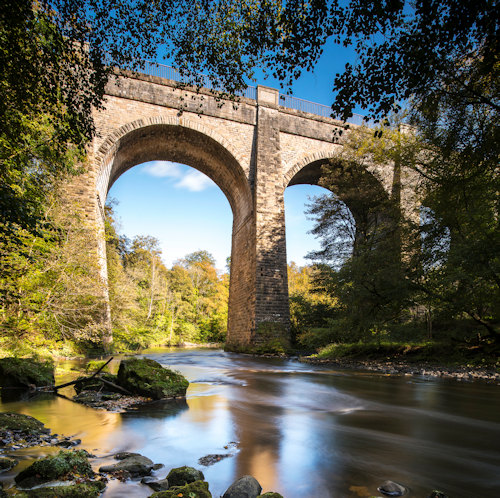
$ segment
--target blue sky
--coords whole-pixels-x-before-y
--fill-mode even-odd
[[[206,176],[191,167],[172,163],[154,162],[136,166],[121,176],[109,191],[108,200],[114,198],[117,202],[114,208],[119,225],[119,232],[131,238],[137,235],[151,235],[159,239],[165,264],[170,267],[174,261],[196,250],[207,250],[215,257],[217,268],[224,269],[226,258],[230,255],[231,241],[232,213],[228,202],[221,190]],[[308,232],[313,225],[304,212],[310,197],[327,193],[323,188],[298,184],[285,190],[285,208],[287,239],[287,259],[301,265],[308,264],[304,257],[310,251],[319,248],[319,242]],[[334,74],[342,69],[346,61],[353,61],[353,51],[328,44],[313,72],[306,73],[292,86],[293,96],[330,106],[333,99],[332,89]],[[261,72],[257,71],[257,84],[279,88],[279,83],[271,79],[264,80]]]
[[[114,208],[118,222],[119,232],[131,238],[136,235],[152,235],[160,241],[164,262],[169,268],[174,261],[192,252],[199,250],[207,250],[215,257],[217,266],[221,270],[225,268],[226,258],[230,256],[231,244],[232,214],[229,203],[221,190],[205,175],[186,165],[158,161],[139,165],[129,170],[118,179],[109,192],[108,201],[114,198],[117,202]],[[312,223],[304,213],[304,206],[308,201],[308,196],[319,195],[328,192],[320,187],[300,185],[287,188],[285,192],[285,207],[288,261],[294,261],[300,265],[306,264],[304,257],[306,253],[318,247],[319,243],[313,236],[306,233],[312,228]]]

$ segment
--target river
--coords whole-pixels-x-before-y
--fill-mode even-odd
[[[311,366],[294,360],[257,358],[214,350],[156,350],[144,355],[183,373],[190,382],[186,402],[157,402],[123,414],[94,410],[59,397],[43,397],[27,402],[2,403],[0,411],[15,411],[36,417],[55,433],[82,438],[80,447],[99,457],[92,461],[94,468],[113,461],[112,454],[121,451],[138,452],[166,466],[155,473],[162,479],[172,467],[190,465],[202,470],[214,497],[219,497],[235,479],[246,474],[254,475],[266,491],[277,491],[287,498],[380,496],[377,487],[388,478],[409,488],[408,496],[425,498],[432,489],[439,489],[452,498],[498,498],[500,494],[500,387],[494,384],[405,376],[389,376],[365,372],[334,370],[324,366]],[[110,480],[103,497],[148,497],[152,490],[138,481]],[[17,472],[35,457],[54,452],[56,448],[26,448],[16,453],[23,460],[17,468],[0,476],[7,487]],[[199,464],[198,459],[210,454],[231,454],[208,468]]]

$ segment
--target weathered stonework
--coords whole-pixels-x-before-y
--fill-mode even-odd
[[[107,87],[105,109],[95,113],[96,136],[89,152],[89,166],[87,172],[73,180],[66,190],[73,203],[98,230],[96,248],[101,259],[104,279],[106,274],[104,234],[104,205],[109,188],[127,170],[145,161],[166,160],[187,164],[206,174],[221,188],[230,203],[233,214],[233,225],[227,344],[234,347],[257,345],[263,340],[259,335],[259,325],[273,323],[279,326],[266,329],[277,330],[286,337],[289,332],[289,312],[285,237],[284,190],[289,185],[304,183],[316,184],[320,176],[321,166],[342,153],[342,143],[334,143],[335,130],[342,124],[334,120],[280,107],[278,90],[258,86],[256,101],[242,97],[236,107],[231,101],[220,102],[208,90],[178,89],[175,82],[145,75],[118,76]],[[367,166],[374,179],[390,196],[393,189],[394,169],[390,164]],[[405,189],[407,176],[403,175],[405,180],[401,198],[412,199]]]

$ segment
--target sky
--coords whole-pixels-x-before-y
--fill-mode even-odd
[[[200,172],[186,165],[158,161],[137,165],[122,175],[111,188],[107,200],[114,200],[115,217],[118,221],[118,232],[131,238],[137,235],[152,235],[159,240],[164,263],[169,267],[177,260],[197,250],[206,250],[214,256],[217,268],[224,271],[231,248],[232,213],[225,195],[210,179]],[[328,193],[323,188],[307,185],[297,185],[285,189],[285,213],[287,240],[287,259],[301,266],[307,264],[306,254],[319,248],[319,241],[309,232],[314,224],[305,214],[306,207],[312,197]],[[333,100],[332,90],[334,74],[341,71],[347,61],[354,62],[352,50],[330,45],[326,47],[313,72],[306,73],[293,84],[292,91],[294,96],[329,106]],[[279,83],[271,79],[264,80],[261,72],[257,71],[257,83],[279,89]]]

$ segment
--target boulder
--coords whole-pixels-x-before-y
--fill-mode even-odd
[[[120,460],[116,463],[111,465],[102,466],[99,468],[99,472],[109,473],[122,472],[127,472],[133,477],[137,477],[149,475],[151,471],[159,468],[148,458],[136,453],[130,453],[124,452],[116,454],[114,459]]]
[[[389,496],[403,496],[406,492],[406,488],[399,484],[389,480],[386,480],[382,485],[377,488],[382,494]]]
[[[204,474],[200,471],[192,467],[184,466],[183,467],[175,468],[171,470],[167,476],[167,479],[172,487],[175,486],[183,486],[190,483],[201,480],[202,482],[204,479]]]
[[[17,465],[18,461],[16,459],[8,457],[0,457],[0,472],[7,471],[11,469]]]
[[[181,486],[174,486],[169,489],[165,491],[161,491],[153,494],[150,498],[175,498],[179,497],[200,498],[212,498],[212,496],[208,489],[209,487],[208,483],[200,480]]]
[[[131,358],[121,362],[119,367],[117,383],[134,394],[150,397],[155,400],[180,396],[185,396],[189,382],[182,375],[164,367],[156,361],[145,358]]]
[[[284,497],[280,494],[276,492],[267,492],[263,494],[258,496],[258,498],[282,498]]]
[[[157,480],[157,479],[150,477],[144,477],[141,481],[141,483],[145,484],[153,489],[153,490],[157,492],[161,491],[165,491],[169,489],[169,484],[168,479]]]
[[[10,412],[3,413],[0,413],[0,432],[5,431],[18,431],[24,434],[29,435],[47,434],[51,431],[44,427],[43,423],[33,417],[27,415]]]
[[[98,481],[90,482],[66,485],[50,486],[33,489],[15,493],[13,496],[17,498],[96,498],[101,495],[102,492],[106,486],[104,482]]]
[[[60,486],[50,486],[19,492],[12,495],[18,498],[98,498],[106,486],[104,482],[98,481]]]
[[[4,387],[25,388],[54,385],[55,381],[54,376],[54,365],[50,362],[41,362],[31,358],[15,358],[12,357],[0,359],[0,387]]]
[[[242,477],[233,483],[226,491],[223,496],[223,498],[256,498],[261,494],[262,488],[258,481],[254,477],[246,475]]]
[[[18,474],[15,478],[16,484],[22,488],[30,488],[48,482],[58,480],[71,480],[76,476],[94,477],[94,473],[88,461],[88,456],[87,452],[83,450],[73,451],[66,451],[62,450],[57,454],[38,460]]]

